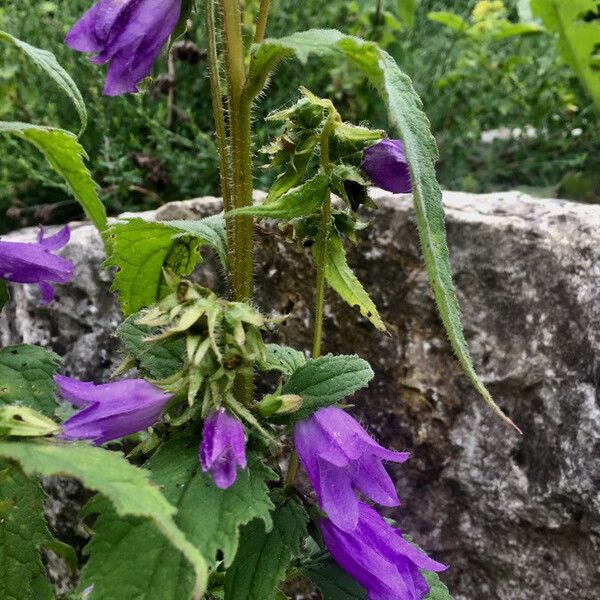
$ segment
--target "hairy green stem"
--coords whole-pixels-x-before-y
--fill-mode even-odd
[[[231,190],[231,171],[230,158],[228,149],[224,110],[222,96],[216,35],[214,0],[205,0],[205,20],[208,62],[210,79],[212,106],[215,125],[215,131],[219,157],[221,194],[225,213],[233,210],[233,206]],[[234,236],[234,222],[230,219],[226,219],[227,236],[229,252],[229,280],[231,285],[233,278],[232,274],[233,262],[233,249],[235,245]]]
[[[270,0],[262,0],[261,3],[255,31],[254,42],[256,44],[261,43],[264,39],[266,31],[268,16],[270,5]]]
[[[232,160],[232,199],[234,209],[252,205],[252,161],[251,138],[251,104],[244,96],[245,73],[244,52],[239,4],[237,0],[221,0],[223,39],[228,79],[228,98],[229,120]],[[249,216],[236,216],[234,220],[234,240],[232,272],[233,298],[239,302],[251,299],[253,285],[253,219]]]
[[[231,155],[232,205],[234,209],[252,205],[253,182],[252,177],[251,116],[251,102],[243,95],[246,76],[244,46],[241,25],[241,14],[238,0],[220,0],[221,13],[222,41],[224,48],[227,77],[229,138],[231,142]],[[234,301],[246,301],[251,299],[253,288],[253,218],[249,216],[238,216],[233,218],[233,246],[230,252],[231,260],[231,285]],[[247,406],[251,403],[253,395],[253,378],[251,374],[238,377],[235,388],[235,394],[238,401]]]

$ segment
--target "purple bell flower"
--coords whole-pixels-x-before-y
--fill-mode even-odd
[[[97,385],[91,382],[83,382],[57,374],[54,379],[58,386],[61,396],[75,406],[82,409],[65,421],[62,425],[63,432],[61,438],[71,440],[89,440],[97,445],[135,433],[149,427],[158,421],[165,406],[172,396],[142,379],[130,379]]]
[[[336,407],[326,407],[319,410],[295,426],[293,440],[300,459],[317,494],[320,507],[337,527],[347,530],[355,529],[359,516],[359,503],[355,490],[359,491],[374,502],[386,506],[396,506],[400,503],[393,482],[382,464],[383,459],[400,463],[408,459],[410,453],[390,451],[377,444],[354,418],[343,410]]]
[[[431,559],[403,538],[400,531],[392,527],[372,507],[360,502],[358,524],[351,533],[340,529],[328,519],[321,519],[320,526],[324,541],[332,556],[339,565],[368,592],[368,600],[421,600],[429,593],[429,587],[419,569],[438,572],[445,570],[446,566]]]
[[[227,489],[235,482],[237,475],[237,467],[246,468],[246,455],[244,429],[240,421],[228,414],[223,407],[208,416],[204,423],[202,440],[199,450],[200,461],[203,472],[210,472],[217,487],[221,489]]]
[[[44,229],[40,227],[37,242],[29,243],[0,241],[0,278],[16,283],[37,284],[41,292],[43,304],[48,304],[54,297],[55,293],[51,283],[67,283],[73,278],[74,272],[73,264],[67,259],[54,255],[52,251],[59,250],[67,244],[70,238],[70,227],[66,226],[53,236],[44,239]]]
[[[179,21],[181,10],[181,0],[100,0],[82,16],[69,32],[65,40],[66,44],[71,48],[78,51],[93,53],[91,61],[97,64],[109,63],[104,90],[104,95],[115,96],[130,92],[134,93],[138,91],[137,84],[150,74],[152,66],[165,43]]]
[[[409,169],[405,153],[405,148],[402,140],[382,139],[381,141],[367,148],[363,154],[362,167],[375,186],[390,192],[397,193],[410,193],[412,188]]]

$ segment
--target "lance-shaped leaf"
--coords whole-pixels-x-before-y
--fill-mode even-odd
[[[363,316],[367,318],[379,331],[386,331],[385,326],[374,303],[348,264],[342,239],[337,233],[332,232],[327,241],[325,269],[325,277],[329,286],[339,294],[341,298],[351,306],[357,308]],[[319,244],[315,244],[312,254],[316,257],[319,251]]]
[[[547,28],[559,34],[559,48],[564,59],[575,71],[585,89],[600,111],[600,14],[597,0],[531,0],[531,7],[534,15],[540,17]]]
[[[300,186],[269,202],[237,209],[228,214],[232,216],[239,215],[252,215],[262,218],[284,219],[288,220],[313,214],[319,210],[329,190],[329,179],[326,173],[321,171],[312,178]]]
[[[6,436],[25,437],[39,437],[51,435],[58,433],[61,428],[55,422],[36,411],[26,407],[11,406],[7,405],[0,405],[0,437]]]
[[[0,598],[26,600],[51,600],[54,596],[50,585],[45,578],[45,571],[40,554],[40,548],[52,539],[46,525],[43,509],[45,496],[36,480],[27,477],[16,465],[0,460]]]
[[[246,93],[250,98],[260,92],[274,66],[287,57],[295,56],[304,64],[310,56],[325,57],[337,56],[350,62],[363,72],[385,102],[392,127],[397,130],[404,143],[411,174],[415,212],[424,260],[440,316],[458,359],[474,386],[491,408],[510,425],[518,429],[496,404],[474,369],[462,328],[459,307],[451,274],[445,229],[442,194],[436,179],[434,164],[437,158],[437,148],[420,100],[408,76],[402,72],[391,56],[376,45],[352,36],[347,36],[335,30],[310,30],[279,39],[268,39],[253,48],[253,60],[246,87]]]
[[[70,76],[60,65],[53,54],[46,50],[35,47],[15,37],[4,31],[0,31],[0,40],[5,41],[12,44],[25,54],[53,80],[57,83],[60,88],[65,92],[72,102],[79,116],[81,124],[80,136],[86,127],[88,118],[86,107],[78,87]]]
[[[0,133],[13,135],[29,142],[44,154],[51,167],[63,177],[77,201],[80,203],[86,215],[99,231],[103,232],[107,227],[107,220],[105,208],[98,196],[97,186],[84,162],[87,158],[87,154],[73,133],[60,129],[16,122],[0,122]]]
[[[304,509],[294,499],[288,499],[277,508],[273,515],[273,528],[269,531],[265,530],[264,523],[258,520],[253,521],[243,529],[237,554],[233,563],[226,573],[225,580],[225,599],[230,600],[275,600],[277,592],[277,587],[283,578],[292,559],[298,554],[301,543],[305,536],[308,517]]]
[[[0,352],[0,405],[11,405],[27,407],[38,411],[47,416],[53,416],[56,407],[54,375],[57,370],[61,360],[59,356],[45,349],[36,346],[26,345],[4,347]]]
[[[20,441],[0,441],[0,457],[18,462],[28,475],[52,476],[57,475],[73,477],[80,480],[86,487],[102,494],[111,502],[120,517],[138,517],[150,520],[154,526],[168,539],[171,545],[183,554],[194,570],[197,590],[200,594],[206,587],[208,568],[206,561],[195,546],[189,542],[173,520],[177,509],[166,500],[159,490],[149,479],[149,471],[134,466],[127,462],[122,454],[81,443],[68,444],[37,441],[24,442]]]
[[[200,472],[198,457],[198,439],[181,437],[167,442],[146,464],[155,483],[159,485],[165,496],[178,510],[175,520],[188,539],[212,564],[216,563],[217,552],[221,551],[225,566],[230,565],[237,551],[240,527],[256,518],[261,520],[269,531],[272,526],[270,512],[273,506],[269,497],[267,481],[274,478],[274,474],[262,464],[256,456],[250,455],[248,469],[241,471],[233,485],[225,491],[217,488],[209,475]],[[82,575],[80,590],[94,583],[94,599],[111,600],[124,596],[123,590],[127,590],[127,596],[142,600],[178,600],[190,598],[193,588],[193,572],[181,556],[173,552],[167,539],[145,520],[129,518],[121,519],[107,503],[94,501],[88,512],[101,512],[94,526],[94,536],[85,550],[90,556]]]
[[[301,420],[320,408],[334,404],[339,401],[350,396],[356,391],[366,386],[373,377],[373,372],[368,363],[364,360],[355,355],[343,355],[335,356],[329,354],[318,358],[309,360],[295,371],[282,390],[282,394],[296,394],[302,397],[304,402],[300,410],[290,415],[294,420]]]

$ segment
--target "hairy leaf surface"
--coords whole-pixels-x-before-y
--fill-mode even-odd
[[[97,186],[84,162],[88,155],[77,140],[76,136],[70,132],[60,129],[16,122],[0,122],[0,133],[11,134],[29,142],[44,154],[51,167],[64,178],[74,196],[82,207],[86,215],[99,231],[103,232],[107,227],[106,209],[98,197]]]
[[[113,253],[106,262],[107,266],[118,267],[111,290],[118,292],[123,314],[127,316],[160,300],[168,293],[163,271],[166,267],[179,275],[189,275],[200,260],[199,247],[201,240],[191,235],[179,236],[174,234],[173,228],[163,223],[149,222],[137,217],[124,223],[120,223],[110,228],[109,234],[112,241]]]
[[[266,359],[257,365],[261,370],[266,371],[276,370],[288,375],[292,375],[296,370],[306,363],[306,359],[303,353],[293,348],[277,344],[266,344]]]
[[[458,359],[474,386],[491,408],[509,424],[515,426],[496,404],[474,369],[462,328],[459,307],[452,279],[447,248],[441,190],[437,182],[434,165],[438,155],[436,145],[420,100],[408,76],[402,72],[391,56],[373,43],[332,30],[310,30],[279,39],[268,39],[253,48],[253,60],[246,87],[246,94],[253,98],[263,87],[273,67],[285,58],[295,56],[304,64],[310,56],[322,57],[339,56],[359,68],[373,85],[387,105],[390,123],[403,140],[410,169],[416,218],[425,263],[440,316]]]
[[[252,215],[262,218],[289,219],[311,215],[319,210],[329,190],[329,180],[327,175],[322,171],[300,186],[278,197],[270,202],[242,208],[232,211],[231,215]]]
[[[141,313],[135,313],[126,319],[117,329],[117,333],[126,348],[135,358],[142,373],[153,379],[163,379],[175,373],[183,368],[183,358],[185,347],[185,343],[183,339],[172,338],[158,342],[146,342],[142,339],[156,333],[156,328],[135,324]]]
[[[80,136],[86,127],[88,119],[87,112],[83,98],[77,86],[69,74],[60,65],[53,54],[46,50],[35,47],[15,37],[4,31],[0,31],[0,39],[5,41],[11,43],[26,55],[54,81],[65,92],[72,102],[78,114],[81,124]]]
[[[151,521],[169,541],[171,545],[182,553],[194,568],[196,583],[199,590],[203,590],[206,584],[208,569],[206,561],[197,549],[189,542],[173,520],[176,508],[167,501],[156,486],[151,483],[148,471],[131,465],[122,454],[81,443],[16,442],[0,441],[0,457],[19,462],[25,473],[30,475],[51,476],[55,475],[70,476],[80,480],[87,488],[101,493],[111,502],[120,517],[142,517]]]
[[[40,547],[51,540],[44,517],[43,506],[45,497],[37,481],[27,477],[17,466],[0,460],[0,597],[4,600],[51,600],[54,596],[51,586],[44,577],[45,571],[40,555]]]
[[[4,347],[0,352],[0,404],[23,406],[36,410],[47,416],[53,416],[56,405],[55,396],[55,385],[53,378],[61,361],[60,357],[54,353],[36,346],[26,345]]]
[[[179,511],[175,519],[177,526],[212,565],[216,561],[217,551],[221,550],[225,566],[231,563],[237,549],[240,527],[255,518],[261,519],[269,530],[272,524],[270,511],[273,507],[269,497],[266,481],[274,478],[274,474],[255,457],[249,456],[249,469],[239,473],[235,484],[226,490],[221,490],[215,486],[210,476],[200,472],[198,458],[198,440],[184,437],[168,441],[146,464],[154,481],[160,488],[165,496]],[[168,540],[148,521],[132,518],[121,519],[106,502],[94,503],[93,510],[101,513],[94,527],[95,534],[85,550],[91,555],[83,573],[80,590],[95,583],[93,598],[109,600],[118,597],[126,590],[127,596],[140,600],[145,599],[178,600],[191,597],[193,589],[193,572],[181,555],[173,552]]]
[[[306,534],[306,525],[308,517],[304,509],[293,499],[288,499],[276,509],[273,515],[273,528],[266,532],[263,522],[255,520],[243,528],[238,552],[234,561],[225,576],[225,600],[273,600],[277,593],[277,588],[294,556],[299,552],[300,546]]]
[[[305,418],[315,411],[322,407],[331,405],[351,395],[357,390],[366,386],[373,377],[373,372],[367,362],[355,355],[345,355],[335,356],[330,354],[318,358],[309,360],[294,372],[282,390],[282,394],[296,394],[301,396],[304,402],[301,408],[290,416],[296,421]]]

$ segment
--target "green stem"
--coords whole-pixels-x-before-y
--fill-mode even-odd
[[[317,359],[321,354],[321,348],[323,332],[324,301],[325,295],[325,275],[326,257],[330,226],[331,214],[331,196],[329,191],[322,208],[320,230],[317,245],[317,250],[316,265],[317,269],[315,303],[313,343],[312,357]]]
[[[299,463],[298,456],[297,452],[293,449],[291,452],[286,475],[284,485],[284,489],[288,489],[293,487]]]
[[[261,43],[264,39],[266,31],[268,16],[270,5],[270,0],[262,0],[261,2],[256,28],[254,39],[255,44]]]
[[[214,0],[205,0],[205,21],[207,44],[208,63],[210,78],[212,104],[217,144],[219,157],[221,194],[225,213],[233,210],[233,205],[231,191],[231,172],[230,157],[228,151],[224,109],[223,105],[216,37],[216,32],[214,6]],[[230,219],[226,219],[228,246],[230,253],[229,279],[231,284],[233,277],[231,271],[233,267],[233,249],[235,245],[234,234],[234,222]]]
[[[238,0],[220,0],[222,12],[222,23],[228,81],[228,101],[232,162],[233,208],[239,208],[252,205],[252,161],[251,138],[251,103],[244,97],[245,70],[244,49]],[[253,218],[249,216],[236,216],[234,220],[234,240],[232,272],[232,280],[233,296],[236,301],[245,301],[251,298],[253,286]]]
[[[231,145],[232,207],[239,208],[252,205],[253,182],[252,177],[251,110],[251,102],[244,96],[244,86],[246,77],[244,44],[242,34],[240,9],[238,0],[220,0],[222,18],[223,42],[227,75],[228,101],[228,120]],[[246,301],[251,299],[253,288],[253,218],[249,216],[238,216],[233,218],[233,244],[230,250],[231,262],[231,283],[234,301]],[[253,378],[250,374],[238,377],[235,388],[235,396],[242,405],[249,406],[253,396]]]

